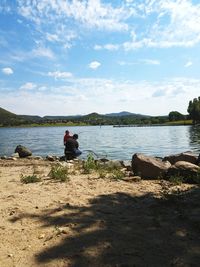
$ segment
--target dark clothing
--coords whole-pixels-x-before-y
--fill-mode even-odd
[[[65,155],[66,153],[67,152],[71,152],[75,157],[81,155],[82,153],[78,148],[79,146],[78,141],[73,138],[68,138],[65,144]]]

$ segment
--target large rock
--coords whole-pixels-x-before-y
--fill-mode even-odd
[[[193,163],[191,164],[196,164],[197,162],[198,156],[193,153],[189,151],[186,151],[188,152],[184,152],[179,154],[170,155],[163,158],[163,161],[169,161],[172,165],[179,161],[183,161]]]
[[[27,148],[21,145],[18,145],[15,150],[15,153],[18,153],[20,158],[24,158],[32,155],[32,152]]]
[[[173,177],[171,176],[179,177],[183,178],[183,181],[191,183],[199,183],[200,181],[200,167],[197,165],[193,164],[189,162],[183,161],[179,161],[177,162],[169,168],[167,173],[167,177]]]
[[[198,156],[197,163],[195,164],[200,165],[200,153]]]
[[[162,178],[166,173],[168,169],[171,165],[168,161],[165,162],[161,160],[151,156],[147,156],[143,154],[139,154],[137,153],[133,155],[132,160],[132,167],[134,174],[139,175],[143,178],[152,178],[150,179]]]

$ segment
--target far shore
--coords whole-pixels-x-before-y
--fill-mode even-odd
[[[27,124],[17,125],[10,125],[6,126],[0,125],[0,128],[8,128],[12,127],[13,128],[17,128],[42,127],[62,127],[85,126],[104,126],[123,127],[141,127],[166,126],[178,126],[193,125],[193,124],[192,120],[182,120],[180,121],[171,121],[161,124],[134,124],[128,125],[118,124],[112,125],[94,124],[96,125],[91,124],[81,123],[46,123],[42,124],[38,123]]]

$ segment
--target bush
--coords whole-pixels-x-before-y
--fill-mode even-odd
[[[112,173],[112,178],[118,180],[119,180],[123,179],[125,175],[124,174],[120,169],[114,169]]]
[[[26,184],[30,183],[34,183],[42,181],[41,180],[41,178],[35,175],[24,176],[22,173],[21,178],[21,182]]]
[[[175,175],[172,175],[168,177],[169,181],[175,184],[179,184],[180,185],[182,183],[199,184],[200,184],[200,171],[196,172],[198,173],[192,173],[184,174],[180,172]]]
[[[170,176],[169,179],[170,182],[176,185],[179,185],[183,183],[184,181],[184,177],[180,176],[176,175],[178,176]]]
[[[49,174],[50,178],[63,182],[66,182],[64,181],[69,180],[68,171],[69,170],[65,167],[59,166],[53,166]]]
[[[87,159],[84,163],[83,165],[84,173],[89,173],[87,174],[91,173],[92,170],[96,170],[97,169],[97,165],[95,161],[93,156],[91,155],[93,154],[89,154],[87,157]]]
[[[100,179],[101,178],[109,177],[116,180],[118,180],[124,178],[124,173],[122,172],[120,167],[115,164],[101,164],[96,161],[95,160],[92,154],[90,154],[87,156],[87,160],[84,162],[83,167],[84,173],[87,174],[92,173],[90,172],[95,171],[98,173]]]

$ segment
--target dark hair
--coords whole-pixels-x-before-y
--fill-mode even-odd
[[[73,137],[74,139],[78,139],[78,134],[74,134]]]
[[[64,132],[67,134],[69,134],[69,131],[67,130]]]

